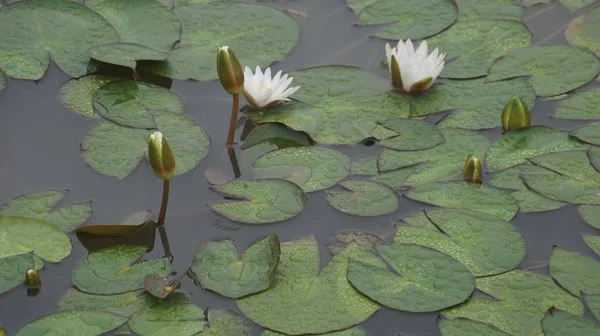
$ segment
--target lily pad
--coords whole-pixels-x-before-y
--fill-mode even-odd
[[[319,274],[319,250],[315,239],[311,237],[281,244],[281,259],[275,275],[275,283],[266,291],[237,300],[238,308],[254,322],[266,328],[290,335],[317,334],[346,329],[365,320],[378,310],[380,306],[357,292],[346,279],[346,272],[349,258],[385,268],[385,264],[371,252],[352,243],[342,252],[335,255]]]
[[[352,161],[351,166],[350,175],[357,175],[370,176],[377,175],[378,171],[377,164],[378,156],[368,156],[370,157],[365,157]]]
[[[572,131],[570,135],[584,142],[594,145],[600,145],[600,137],[597,132],[600,132],[600,121],[595,123],[590,123],[583,126]]]
[[[84,293],[70,287],[63,296],[58,304],[59,310],[67,310],[92,311],[96,312],[99,311],[108,312],[122,316],[129,317],[139,309],[148,303],[149,297],[141,292],[130,292],[122,294],[112,295],[97,295]]]
[[[402,221],[411,226],[416,227],[424,228],[436,231],[439,231],[438,227],[428,218],[424,211],[418,211],[402,218],[401,219]]]
[[[70,254],[72,246],[69,237],[58,227],[50,223],[35,218],[17,217],[0,217],[0,258],[21,254],[29,252],[33,252],[35,256],[50,262],[59,262]]]
[[[404,226],[398,228],[393,240],[397,243],[416,244],[425,246],[436,250],[448,255],[464,264],[475,276],[487,276],[506,272],[513,269],[519,265],[525,256],[526,252],[525,242],[519,231],[507,222],[497,217],[483,213],[465,210],[443,209],[425,210],[427,218],[437,227],[439,231],[434,231],[431,226],[414,227]]]
[[[571,91],[596,78],[600,72],[600,62],[592,52],[581,48],[559,45],[539,45],[512,51],[497,60],[489,69],[488,81],[495,81],[524,76],[533,76],[529,79],[539,97],[550,97]]]
[[[61,335],[95,336],[104,334],[116,329],[127,321],[126,317],[121,316],[106,312],[90,311],[65,311],[43,316],[31,322],[18,331],[14,336],[47,335],[53,334]]]
[[[380,0],[375,1],[364,8],[360,13],[358,23],[363,25],[389,23],[375,34],[375,36],[386,39],[422,39],[436,34],[453,24],[456,20],[457,16],[457,12],[456,8],[452,2],[445,0],[406,0],[400,6],[396,0]]]
[[[444,129],[442,132],[445,138],[445,142],[435,147],[429,149],[418,151],[398,151],[386,149],[379,155],[378,166],[380,171],[385,172],[412,166],[423,163],[414,170],[404,181],[404,185],[409,186],[415,186],[431,182],[454,175],[463,169],[465,160],[467,156],[472,154],[477,157],[483,157],[490,144],[486,136],[478,133],[457,129]]]
[[[292,218],[302,211],[307,204],[307,197],[300,187],[293,183],[282,179],[235,179],[210,188],[221,193],[228,197],[238,199],[235,201],[228,201],[209,205],[214,211],[232,220],[250,224],[261,224],[279,222]]]
[[[554,310],[546,315],[542,321],[542,326],[545,336],[557,336],[580,335],[590,335],[588,336],[600,335],[600,326],[590,321],[578,316],[573,315],[566,312]]]
[[[92,48],[88,51],[91,57],[99,61],[135,69],[137,66],[137,60],[152,60],[159,61],[164,60],[168,57],[168,53],[147,47],[143,45],[131,43],[113,43],[111,44],[106,44]]]
[[[252,336],[252,325],[238,314],[230,310],[210,308],[207,311],[208,328],[203,330],[199,336],[227,335],[244,336]]]
[[[303,133],[292,130],[281,124],[277,123],[269,123],[258,127],[248,134],[241,147],[243,149],[247,149],[262,143],[277,140],[281,141],[282,140],[291,147],[310,146],[310,141],[307,136]]]
[[[189,302],[188,298],[183,293],[175,293],[162,300],[151,298],[146,306],[134,313],[129,320],[128,325],[135,334],[142,336],[167,336],[171,335],[186,336],[196,335],[203,331],[205,327],[204,316],[205,318],[204,310]]]
[[[474,79],[472,80],[443,80],[413,101],[413,109],[410,115],[417,116],[423,116],[439,112],[459,109],[441,120],[438,126],[471,129],[487,129],[501,126],[501,118],[500,113],[512,95],[516,94],[527,103],[530,108],[535,104],[536,96],[532,86],[527,82],[521,79],[516,79],[498,82],[486,83],[484,79]]]
[[[326,191],[326,199],[331,206],[344,213],[357,216],[377,216],[391,213],[397,210],[399,205],[398,199],[394,190],[386,185],[374,181],[364,180],[345,180],[339,184],[350,192]]]
[[[573,12],[582,8],[590,4],[594,3],[595,0],[560,0],[560,3],[564,6],[568,8],[571,12]],[[538,4],[545,4],[550,3],[551,0],[523,0],[523,5],[529,7]]]
[[[299,147],[297,148],[286,148],[270,152],[263,155],[256,160],[253,165],[255,175],[259,177],[275,177],[267,172],[261,170],[265,168],[280,168],[285,169],[291,167],[307,167],[310,171],[308,180],[300,186],[305,192],[312,192],[328,188],[336,184],[343,179],[349,174],[350,166],[350,159],[345,154],[331,149],[318,147]]]
[[[405,195],[408,198],[422,202],[448,208],[454,208],[478,211],[490,214],[501,218],[508,221],[514,217],[519,209],[517,202],[511,195],[501,189],[486,185],[482,185],[463,181],[450,181],[452,182],[426,184],[415,188]]]
[[[379,245],[383,245],[385,242],[385,240],[378,236],[372,233],[359,231],[349,231],[345,232],[342,232],[333,236],[335,239],[346,244],[356,243],[358,245],[366,249],[370,249],[374,246]]]
[[[581,236],[585,243],[598,255],[600,255],[600,236],[584,235],[582,234]]]
[[[597,319],[597,321],[600,316],[600,295],[583,295],[584,300],[587,306],[596,318]]]
[[[119,36],[112,26],[103,18],[99,15],[81,4],[68,0],[39,0],[32,2],[23,2],[9,6],[0,11],[0,21],[3,22],[4,30],[0,37],[0,67],[7,76],[23,79],[40,80],[45,73],[50,61],[50,55],[60,69],[72,77],[80,77],[88,73],[88,65],[90,58],[87,53],[88,49],[95,46],[119,41]]]
[[[26,275],[28,269],[34,269],[34,264],[33,253],[29,252],[29,253],[7,256],[3,258],[0,258],[0,295],[11,290],[24,282]]]
[[[572,294],[579,297],[583,294],[600,294],[600,263],[589,257],[562,249],[558,247],[554,247],[550,259],[550,274],[560,285]]]
[[[0,92],[1,94],[4,89],[6,85],[6,79],[3,73],[0,70]]]
[[[600,29],[600,8],[595,8],[581,15],[570,22],[565,34],[567,40],[571,45],[586,48],[596,53],[596,55],[600,56],[600,39],[597,33]],[[584,1],[588,1],[593,4],[593,0],[581,0]]]
[[[473,78],[487,75],[488,69],[494,60],[512,50],[529,46],[531,39],[531,34],[527,27],[519,21],[503,20],[468,20],[460,21],[441,33],[427,40],[431,48],[437,48],[448,55],[448,59],[459,57],[446,65],[440,76],[450,78]]]
[[[264,6],[234,2],[217,1],[208,3],[183,6],[176,6],[173,11],[182,23],[182,33],[179,47],[173,50],[166,62],[153,62],[143,66],[152,70],[157,74],[175,79],[181,79],[212,80],[218,78],[215,65],[215,54],[218,47],[226,44],[234,50],[241,63],[255,66],[266,67],[271,63],[282,58],[293,49],[299,38],[299,30],[297,22],[289,16],[277,10]],[[206,27],[219,27],[219,29],[206,30]]]
[[[488,324],[467,319],[457,318],[458,319],[446,320],[439,320],[438,325],[442,336],[478,336],[482,335],[493,336],[510,336],[510,334],[504,332],[493,326]]]
[[[461,21],[478,19],[499,20],[505,19],[506,20],[521,20],[522,10],[521,6],[513,0],[454,0],[458,7],[459,17]]]
[[[373,177],[372,180],[382,183],[390,187],[395,190],[399,190],[404,186],[404,182],[408,176],[412,173],[415,167],[407,167],[391,171],[381,172],[378,173],[377,176]]]
[[[240,258],[239,253],[232,240],[227,240],[212,242],[198,246],[190,270],[201,287],[231,298],[238,298],[268,289],[274,281],[274,273],[279,262],[280,250],[280,244],[277,235],[273,234],[251,245]]]
[[[62,103],[70,110],[75,113],[91,118],[96,116],[93,106],[93,98],[98,89],[111,82],[120,80],[117,78],[100,75],[92,75],[71,80],[61,87],[59,94]]]
[[[561,119],[575,119],[579,120],[600,119],[600,110],[597,109],[600,104],[600,89],[593,89],[575,94],[559,102],[556,108],[556,112],[555,117]]]
[[[289,104],[280,105],[275,108],[248,112],[247,116],[258,123],[271,122],[277,122],[282,123],[293,129],[306,132],[316,142],[326,144],[356,144],[368,138],[385,139],[398,134],[378,124],[378,121],[395,118],[405,118],[409,116],[410,108],[408,100],[397,92],[390,91],[391,87],[388,79],[380,77],[367,70],[348,66],[324,66],[291,73],[290,76],[294,78],[294,85],[300,85],[302,89],[297,92],[293,97],[303,103],[294,102]]]
[[[582,205],[578,207],[578,211],[580,215],[584,220],[584,221],[590,225],[595,228],[600,229],[600,206],[588,205]]]
[[[169,258],[163,258],[152,260],[137,262],[145,252],[146,248],[141,246],[129,245],[118,245],[90,253],[75,269],[73,275],[73,283],[80,291],[91,294],[119,294],[142,289],[144,277],[149,274],[160,274],[166,276],[170,270]]]
[[[367,336],[367,334],[362,328],[358,327],[354,327],[349,329],[321,334],[318,335],[322,336]],[[260,336],[285,336],[286,334],[279,333],[274,331],[266,330],[265,329]]]
[[[349,281],[355,288],[368,297],[388,307],[400,310],[414,312],[428,312],[440,310],[463,302],[471,295],[475,287],[474,277],[464,265],[447,255],[432,249],[422,246],[410,244],[395,244],[387,246],[377,246],[376,250],[380,255],[398,274],[378,267],[351,260],[348,266],[347,276]]]
[[[111,237],[125,237],[139,230],[148,225],[153,226],[157,224],[151,220],[154,214],[150,211],[142,211],[132,215],[121,224],[96,225],[92,225],[81,227],[75,230],[78,233],[83,233],[96,236]]]
[[[398,118],[378,122],[383,126],[399,134],[390,138],[384,139],[379,142],[380,145],[386,148],[398,150],[419,150],[434,147],[444,142],[444,137],[441,131],[435,125],[424,120]]]
[[[490,171],[495,171],[505,169],[525,162],[529,158],[550,153],[575,150],[582,150],[586,149],[588,145],[582,143],[570,137],[567,132],[550,128],[548,127],[539,126],[519,129],[508,132],[499,139],[490,147],[486,157],[486,165]]]

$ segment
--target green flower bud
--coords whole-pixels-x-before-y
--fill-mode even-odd
[[[473,155],[469,155],[466,160],[462,175],[463,175],[463,180],[477,183],[482,184],[482,165],[480,160]]]
[[[225,90],[230,94],[234,95],[241,93],[244,87],[244,72],[237,58],[233,52],[228,46],[219,47],[217,58],[217,71],[220,82]]]
[[[33,286],[39,285],[41,284],[41,280],[39,274],[36,270],[32,269],[28,269],[26,273],[26,275],[25,284]]]
[[[166,138],[161,132],[158,131],[151,134],[148,141],[148,161],[153,171],[157,177],[163,180],[170,180],[175,174],[176,160]]]
[[[515,95],[513,95],[505,107],[502,113],[502,124],[504,132],[506,132],[517,129],[531,126],[531,114],[529,109],[526,103],[522,99]]]

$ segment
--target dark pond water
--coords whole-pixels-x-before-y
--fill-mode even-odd
[[[155,178],[147,165],[142,163],[127,179],[120,180],[98,174],[88,167],[80,156],[79,144],[87,130],[95,122],[68,111],[58,99],[57,92],[70,78],[53,65],[39,83],[10,79],[0,99],[0,201],[31,191],[52,188],[72,188],[66,203],[94,199],[94,214],[90,223],[119,223],[134,212],[150,209],[158,212],[161,182]],[[356,230],[368,231],[388,237],[394,232],[394,224],[401,217],[427,207],[423,204],[401,197],[399,209],[393,214],[372,218],[353,217],[339,212],[328,205],[322,192],[310,194],[308,207],[296,217],[283,223],[256,226],[235,224],[212,212],[205,204],[221,200],[221,195],[210,190],[204,176],[205,168],[218,168],[229,174],[234,174],[230,158],[224,148],[230,108],[229,97],[217,82],[174,81],[171,89],[183,98],[186,112],[208,130],[212,140],[211,152],[196,169],[173,180],[166,229],[171,252],[174,257],[173,270],[183,272],[189,266],[198,244],[212,240],[233,239],[242,252],[254,241],[276,232],[283,242],[314,234],[320,246],[323,265],[330,257],[324,246],[334,242],[332,235],[341,231]],[[299,18],[302,34],[298,45],[286,58],[274,64],[273,68],[286,71],[327,64],[343,64],[359,66],[387,76],[379,63],[384,57],[384,40],[369,37],[377,27],[355,27],[356,16],[343,0],[302,0],[285,2],[261,2],[269,6],[303,12],[305,16]],[[579,237],[580,232],[594,232],[593,228],[582,221],[574,206],[567,206],[558,211],[534,214],[519,213],[511,222],[523,233],[528,245],[528,255],[519,268],[538,267],[533,270],[545,273],[551,247],[555,245],[594,257]],[[30,298],[22,286],[1,296],[0,303],[0,322],[10,336],[32,319],[55,311],[57,302],[71,283],[71,270],[88,252],[73,235],[74,248],[71,255],[58,264],[48,264],[42,273],[43,287],[39,295]],[[393,310],[383,307],[362,325],[370,335],[440,335],[436,325],[437,313],[413,314]],[[565,44],[564,31],[569,20],[576,16],[556,2],[524,10],[524,21],[532,31],[534,44]],[[200,289],[187,277],[183,280],[182,291],[189,293],[193,302],[202,307],[212,306],[237,310],[235,301]],[[543,124],[562,129],[571,129],[583,123],[552,119],[555,104],[552,100],[537,103],[532,114],[533,124]],[[242,176],[249,176],[249,168],[256,157],[276,147],[272,145],[261,145],[245,151],[235,148]],[[374,146],[343,146],[336,148],[356,158],[377,154],[381,148]],[[155,258],[165,255],[158,234],[153,251],[146,257]],[[499,136],[499,130],[487,132],[493,141]],[[244,122],[240,121],[236,138],[239,142]],[[596,80],[587,87],[600,86]]]

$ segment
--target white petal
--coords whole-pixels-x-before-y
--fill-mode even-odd
[[[415,53],[414,50],[414,46],[411,40],[409,39],[408,39],[405,44],[406,46],[406,52],[408,57],[413,58]]]
[[[419,46],[416,51],[415,54],[415,58],[418,60],[424,60],[427,58],[428,48],[427,41],[423,41]]]

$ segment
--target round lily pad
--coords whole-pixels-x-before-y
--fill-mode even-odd
[[[106,312],[76,311],[65,311],[43,316],[31,322],[18,331],[14,336],[21,336],[38,335],[50,332],[59,335],[98,336],[107,333],[117,328],[122,325],[127,321],[126,317],[121,316]]]
[[[444,137],[441,131],[435,125],[424,120],[399,118],[395,119],[390,119],[378,122],[383,126],[397,133],[399,135],[393,137],[381,140],[379,144],[384,147],[397,150],[419,150],[434,147],[444,142]]]
[[[578,211],[580,215],[584,220],[587,223],[595,228],[600,229],[600,206],[588,205],[582,205],[578,207]]]
[[[360,216],[377,216],[387,214],[396,211],[399,205],[398,199],[394,190],[386,185],[374,181],[366,180],[345,180],[339,184],[350,192],[326,191],[326,199],[330,205],[340,211],[351,215]]]
[[[410,244],[395,244],[387,246],[376,246],[377,251],[380,255],[398,274],[392,272],[388,270],[351,260],[348,266],[347,277],[351,284],[363,294],[385,306],[399,310],[415,312],[428,312],[440,310],[463,302],[470,296],[475,287],[474,277],[464,265],[447,255],[432,249],[422,246]]]
[[[510,336],[510,334],[504,332],[491,325],[485,323],[474,321],[468,319],[456,318],[458,319],[446,320],[439,320],[438,325],[442,336],[478,336],[482,335],[491,336]]]
[[[487,75],[489,67],[494,60],[512,50],[525,47],[530,44],[531,34],[525,25],[519,21],[503,20],[468,20],[460,21],[441,33],[427,40],[431,48],[439,48],[440,52],[447,53],[447,59],[459,57],[455,60],[447,63],[440,76],[450,78],[473,78]]]
[[[559,102],[556,108],[556,112],[555,117],[561,119],[578,119],[583,120],[596,119],[600,119],[600,110],[597,108],[600,104],[600,89],[593,89],[575,94]]]
[[[239,200],[212,204],[209,206],[216,212],[232,220],[250,224],[263,224],[283,221],[292,218],[302,211],[307,204],[307,197],[300,187],[293,183],[282,179],[254,179],[250,180],[236,179],[212,187],[215,191],[219,192],[230,198],[234,198]]]
[[[73,273],[73,283],[80,291],[91,294],[119,294],[142,289],[144,276],[151,274],[159,274],[165,276],[170,272],[170,264],[168,258],[163,258],[152,260],[137,262],[145,252],[146,248],[141,246],[131,245],[118,245],[93,252],[86,257],[75,269]]]
[[[583,126],[572,131],[570,135],[584,142],[594,145],[600,145],[600,135],[597,134],[600,132],[600,121],[595,123],[590,123]]]
[[[576,253],[568,251],[558,247],[554,247],[550,259],[550,274],[560,285],[572,294],[579,297],[583,294],[600,294],[600,263],[589,257]]]
[[[243,149],[247,149],[262,143],[272,141],[283,141],[291,147],[306,146],[310,146],[310,141],[307,136],[303,133],[292,130],[282,124],[276,123],[267,123],[269,124],[262,125],[256,128],[251,132],[248,135],[245,139],[241,147]]]
[[[462,181],[453,181],[451,182],[426,184],[415,188],[405,195],[409,198],[426,203],[448,208],[455,208],[478,211],[490,214],[506,220],[512,219],[519,209],[517,202],[510,194],[503,190],[492,186],[484,185]]]
[[[544,335],[549,336],[582,335],[600,335],[600,326],[592,321],[583,318],[563,311],[554,310],[546,315],[542,321],[542,326],[544,333]]]
[[[521,6],[513,0],[454,0],[458,7],[459,19],[463,21],[470,20],[482,20],[486,19],[491,20],[499,19],[512,20],[521,20],[522,10]]]
[[[296,21],[289,16],[277,10],[265,6],[235,2],[216,1],[214,2],[175,7],[173,11],[182,23],[182,33],[179,47],[173,50],[165,62],[154,62],[143,65],[157,74],[175,79],[181,79],[212,80],[218,78],[215,65],[216,50],[219,46],[227,45],[234,50],[241,63],[252,67],[256,66],[265,67],[274,61],[279,60],[292,50],[299,38],[299,29]],[[206,27],[219,27],[219,29],[206,29]]]
[[[0,295],[11,290],[24,282],[26,275],[28,269],[34,269],[34,264],[33,253],[30,252],[16,255],[12,255],[0,258]]]
[[[249,111],[247,116],[258,123],[271,122],[280,122],[293,129],[306,132],[316,142],[326,144],[356,144],[368,138],[385,139],[398,134],[380,125],[378,121],[395,118],[407,118],[410,111],[409,101],[405,97],[396,92],[391,91],[389,80],[376,75],[369,71],[355,67],[345,66],[322,66],[297,72],[289,73],[294,79],[293,85],[300,85],[301,89],[295,93],[293,97],[303,103],[295,102],[278,106],[270,109]]]
[[[456,8],[452,2],[445,0],[412,0],[404,1],[400,6],[396,0],[378,0],[365,7],[360,13],[358,23],[363,25],[389,23],[376,33],[375,36],[386,39],[422,39],[436,34],[453,24],[456,20],[457,16],[457,12]]]
[[[7,7],[0,11],[0,22],[3,22],[4,30],[0,37],[0,67],[8,77],[37,80],[42,78],[49,64],[51,56],[60,69],[72,77],[80,77],[88,73],[88,65],[90,58],[87,52],[90,47],[119,41],[119,36],[112,26],[103,18],[99,15],[81,4],[68,0],[39,0],[31,2],[21,2]]]
[[[95,59],[102,62],[118,65],[135,69],[137,66],[137,60],[152,60],[159,61],[164,60],[168,57],[168,53],[147,47],[143,45],[131,43],[113,43],[111,44],[106,44],[92,48],[89,51],[90,56]]]
[[[130,292],[122,294],[112,295],[96,295],[81,292],[71,287],[63,296],[58,304],[59,310],[101,311],[108,312],[118,315],[128,317],[137,311],[141,307],[147,304],[149,297],[139,292]]]
[[[593,53],[585,49],[562,45],[539,45],[512,51],[497,60],[489,69],[488,81],[494,81],[523,76],[531,76],[530,81],[539,97],[549,97],[568,92],[577,88],[596,78],[600,72],[600,62]]]
[[[204,315],[204,310],[189,302],[189,300],[183,293],[175,293],[162,300],[151,298],[148,304],[133,314],[129,320],[128,325],[135,334],[142,336],[164,336],[168,335],[189,336],[200,334],[205,328]]]
[[[597,33],[600,29],[600,8],[595,8],[581,15],[570,22],[565,34],[567,41],[572,45],[590,49],[591,50],[596,53],[596,55],[600,56],[600,38]]]
[[[73,112],[90,118],[95,116],[96,114],[93,107],[93,98],[97,90],[108,83],[120,80],[116,78],[100,75],[91,75],[78,79],[74,79],[68,82],[60,89],[59,94],[61,101],[67,108]]]
[[[300,147],[296,148],[287,148],[274,151],[264,154],[255,161],[253,165],[255,177],[271,177],[272,172],[262,170],[265,168],[278,168],[285,169],[291,167],[304,167],[310,170],[309,178],[300,186],[305,192],[312,192],[328,188],[336,184],[349,174],[350,166],[350,159],[345,154],[331,149],[319,147]]]

